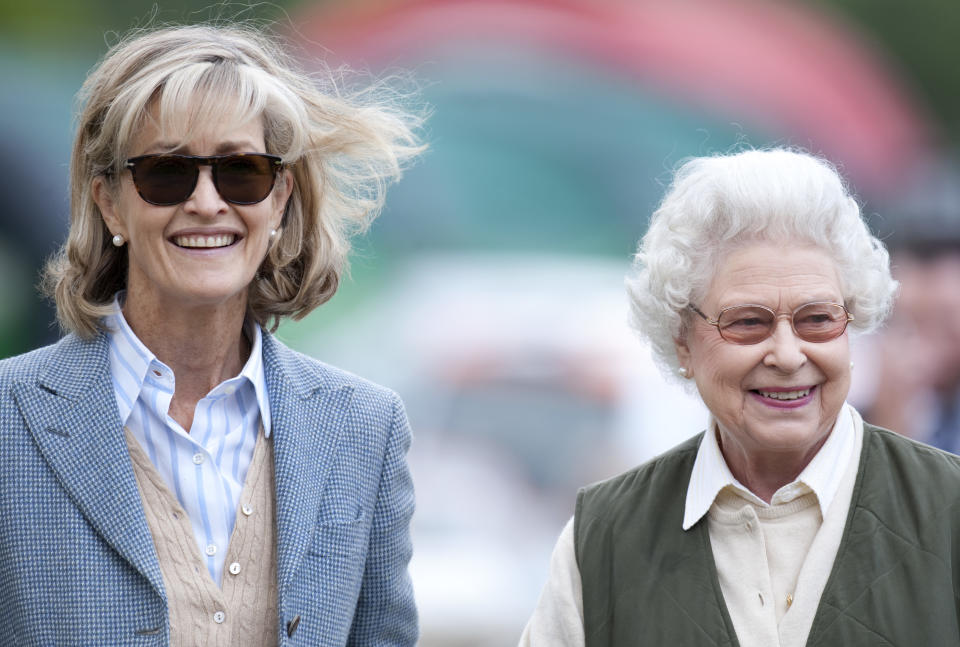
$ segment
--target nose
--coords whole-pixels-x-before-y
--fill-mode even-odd
[[[803,349],[803,342],[794,332],[788,317],[779,317],[773,333],[767,342],[771,345],[763,361],[766,366],[777,368],[785,373],[790,373],[794,372],[803,366],[807,359]]]
[[[199,175],[193,192],[184,204],[184,208],[187,212],[207,217],[213,217],[227,210],[228,206],[217,190],[213,182],[212,169],[208,166],[200,166]]]

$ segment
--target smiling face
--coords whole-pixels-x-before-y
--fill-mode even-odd
[[[129,171],[122,172],[117,187],[110,187],[102,177],[94,180],[94,198],[111,233],[122,235],[127,242],[129,265],[127,280],[127,302],[136,301],[137,307],[150,312],[162,312],[169,308],[189,308],[199,306],[234,306],[245,311],[247,289],[266,254],[270,241],[270,231],[279,228],[287,199],[292,189],[292,179],[287,171],[278,179],[271,194],[263,201],[250,205],[237,205],[226,202],[215,189],[210,166],[201,166],[196,187],[187,201],[171,206],[158,206],[147,203],[138,194]],[[147,119],[132,147],[130,157],[170,151],[190,155],[216,155],[239,152],[266,152],[262,121],[257,117],[237,126],[212,126],[190,141],[164,140],[151,118]]]
[[[684,339],[677,341],[678,356],[718,424],[723,454],[737,478],[737,465],[761,462],[768,457],[795,459],[802,469],[825,442],[844,402],[850,386],[850,358],[847,331],[831,341],[816,343],[804,341],[794,334],[788,317],[779,316],[773,335],[754,345],[738,345],[723,340],[716,328],[694,314]],[[703,301],[695,305],[712,318],[725,307],[741,304],[765,305],[782,316],[809,302],[823,301],[845,303],[836,266],[828,254],[817,248],[754,243],[733,252],[721,263]]]

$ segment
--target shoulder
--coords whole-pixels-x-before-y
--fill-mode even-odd
[[[917,568],[915,559],[906,557],[909,546],[924,562],[932,556],[947,563],[955,561],[959,543],[955,539],[960,531],[960,457],[939,450],[886,430],[865,424],[860,469],[852,500],[845,533],[851,546],[867,552],[870,563],[879,564],[897,554],[896,562],[913,563],[912,568]],[[942,575],[951,572],[949,568],[937,568],[937,572],[922,576],[933,582]]]
[[[704,433],[700,433],[665,453],[631,470],[607,480],[582,488],[578,494],[574,517],[574,544],[578,563],[584,565],[589,561],[600,560],[627,546],[629,551],[636,551],[640,545],[646,554],[656,554],[684,536],[682,526],[685,496],[698,449]],[[667,531],[651,533],[651,529],[672,529],[680,535]]]
[[[27,381],[33,381],[38,373],[49,364],[53,346],[47,346],[22,354],[0,360],[0,384],[5,386],[14,382]]]
[[[56,343],[16,356],[0,360],[0,419],[3,423],[0,433],[12,432],[16,426],[10,426],[10,421],[20,419],[17,410],[25,405],[42,409],[51,401],[44,398],[44,392],[58,395],[73,400],[83,396],[97,380],[103,376],[97,374],[107,365],[109,360],[103,346],[95,341],[85,341],[73,335],[68,335]]]
[[[960,497],[960,457],[885,429],[864,423],[864,475],[866,487],[883,488],[894,488],[902,494],[924,497],[928,493],[939,493],[937,498],[942,501],[945,494],[952,500]]]
[[[0,360],[0,384],[5,390],[11,384],[18,382],[34,382],[49,370],[69,369],[77,365],[90,365],[89,360],[102,354],[100,347],[96,340],[83,340],[71,333],[53,344],[36,349],[23,354]]]
[[[351,392],[351,403],[363,407],[402,409],[402,403],[398,395],[392,390],[347,371],[328,364],[303,353],[290,348],[268,333],[264,333],[264,362],[268,383],[280,381],[300,390],[306,395],[318,391],[334,391],[346,389]]]
[[[599,497],[616,497],[634,490],[644,489],[653,482],[677,476],[678,470],[691,469],[703,435],[702,432],[666,452],[632,469],[606,480],[586,486],[580,490],[580,496]],[[680,475],[687,478],[690,474]]]

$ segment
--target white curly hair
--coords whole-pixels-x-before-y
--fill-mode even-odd
[[[735,154],[696,158],[681,165],[639,245],[626,285],[630,303],[630,324],[640,337],[650,344],[657,364],[668,379],[676,376],[679,365],[674,340],[681,339],[689,322],[687,305],[703,299],[721,259],[734,249],[759,241],[788,245],[812,245],[827,252],[836,262],[845,304],[855,318],[850,327],[864,333],[879,327],[890,312],[898,285],[890,275],[888,251],[866,226],[860,208],[831,163],[799,150],[779,148],[767,150],[747,150]]]

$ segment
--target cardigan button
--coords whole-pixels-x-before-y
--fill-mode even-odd
[[[296,615],[292,620],[288,621],[287,626],[287,633],[288,637],[292,637],[294,633],[298,627],[301,619],[301,615]]]

